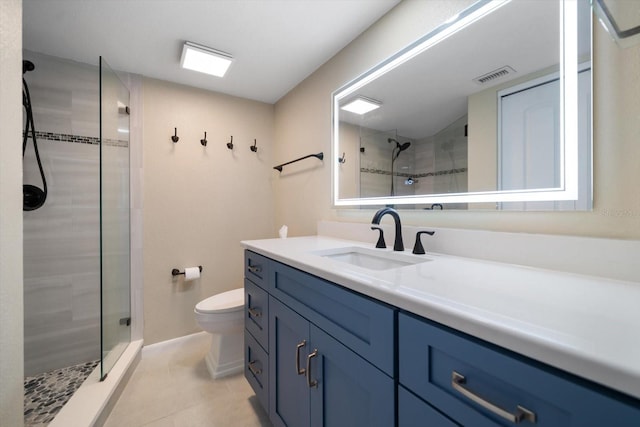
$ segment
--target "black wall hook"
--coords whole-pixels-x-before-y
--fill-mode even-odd
[[[228,149],[232,150],[233,148],[233,136],[231,136],[231,140],[226,145]]]
[[[204,138],[200,140],[201,145],[205,146],[205,147],[207,146],[206,131],[204,133]]]
[[[338,161],[340,164],[344,164],[346,161],[346,157],[344,151],[342,157],[340,157],[339,156]]]
[[[174,128],[174,134],[175,135],[171,136],[171,140],[175,143],[177,143],[179,141],[179,137],[177,135],[177,128],[178,127]]]
[[[253,152],[257,152],[257,149],[258,151],[256,144],[257,146],[257,141],[258,140],[254,139],[254,143],[251,147],[250,145],[250,150]]]

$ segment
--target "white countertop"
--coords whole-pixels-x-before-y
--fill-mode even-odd
[[[424,317],[638,398],[640,392],[640,283],[620,281],[440,254],[412,255],[410,249],[404,252],[410,256],[428,258],[427,262],[389,270],[375,271],[358,267],[318,255],[312,252],[357,246],[371,248],[371,244],[320,236],[243,241],[244,247],[278,261]]]

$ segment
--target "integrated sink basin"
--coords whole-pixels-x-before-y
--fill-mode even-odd
[[[400,252],[387,251],[380,249],[372,249],[361,247],[347,247],[343,248],[312,252],[315,254],[333,260],[359,267],[372,270],[388,270],[426,262],[431,260],[420,256],[411,255]]]

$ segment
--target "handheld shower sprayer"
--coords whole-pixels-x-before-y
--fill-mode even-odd
[[[390,195],[393,196],[395,195],[394,182],[394,164],[398,157],[401,152],[407,150],[412,143],[408,141],[402,144],[393,138],[388,138],[388,143],[395,142],[396,146],[392,149],[391,160],[391,188]]]
[[[40,208],[45,202],[48,193],[47,184],[37,145],[36,134],[30,95],[28,86],[26,81],[23,76],[23,105],[26,117],[23,135],[23,142],[22,149],[24,158],[28,138],[31,137],[34,151],[42,182],[44,188],[40,188],[30,184],[23,184],[23,211],[31,211]],[[23,60],[23,75],[35,69],[33,62],[27,60]]]

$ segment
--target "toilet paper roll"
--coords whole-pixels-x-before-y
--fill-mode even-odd
[[[184,281],[189,281],[194,280],[200,278],[200,271],[199,267],[188,267],[186,268],[185,269],[185,276]]]

